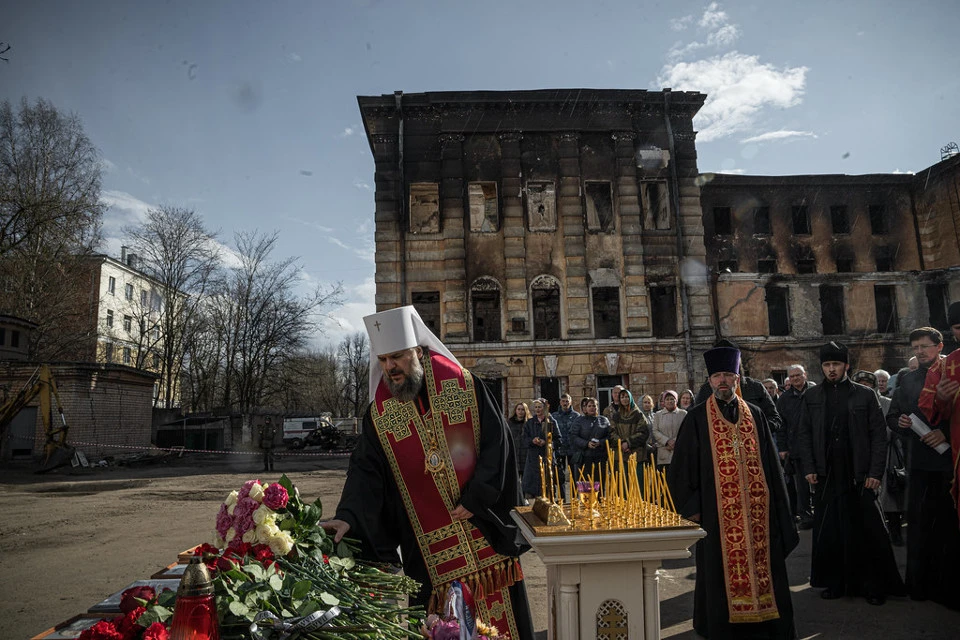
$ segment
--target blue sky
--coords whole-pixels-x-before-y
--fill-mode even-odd
[[[52,2],[17,2],[5,9],[0,40],[13,45],[0,67],[0,99],[47,98],[62,110],[76,113],[103,156],[107,251],[119,253],[118,229],[137,220],[147,208],[161,203],[195,208],[228,247],[236,230],[280,231],[276,259],[299,255],[310,282],[344,282],[348,302],[327,325],[331,339],[362,327],[361,316],[373,311],[373,162],[362,129],[355,96],[450,90],[506,90],[570,87],[700,90],[709,98],[697,119],[699,170],[763,174],[916,172],[940,160],[939,147],[960,138],[960,54],[956,45],[960,3],[953,0],[814,0],[807,2],[577,2],[573,1],[395,2],[368,0],[318,2]]]

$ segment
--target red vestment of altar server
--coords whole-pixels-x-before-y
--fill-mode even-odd
[[[953,458],[953,471],[951,492],[960,517],[960,406],[960,392],[946,401],[937,398],[936,393],[937,386],[944,377],[960,382],[960,350],[956,350],[945,358],[940,359],[929,368],[918,403],[919,407],[931,424],[935,424],[944,420],[950,419],[950,440]]]

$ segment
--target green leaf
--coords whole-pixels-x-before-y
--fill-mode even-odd
[[[323,510],[321,499],[318,497],[311,506],[315,507],[317,515],[318,520],[322,518]]]
[[[245,617],[251,611],[246,605],[241,602],[237,601],[231,601],[228,608],[231,613],[236,616],[241,617]]]
[[[308,580],[303,580],[294,584],[291,590],[291,599],[301,599],[306,597],[312,589],[312,582]]]
[[[278,525],[277,525],[280,530],[285,531],[293,530],[296,526],[296,521],[292,518],[286,518],[278,522]]]
[[[313,600],[306,600],[298,609],[298,615],[303,616],[307,616],[319,610],[320,610],[320,604]]]
[[[292,482],[286,474],[282,474],[278,482],[282,486],[286,489],[291,499],[294,495],[294,486]]]
[[[336,555],[341,557],[348,558],[352,558],[353,554],[348,544],[342,540],[336,544]]]
[[[277,573],[269,577],[269,584],[274,592],[281,592],[283,585],[283,580]]]
[[[320,595],[320,600],[325,604],[329,606],[334,606],[339,605],[340,601],[337,597],[331,594],[323,591]]]
[[[263,567],[258,564],[247,564],[243,568],[252,580],[259,582],[266,580],[266,573]]]

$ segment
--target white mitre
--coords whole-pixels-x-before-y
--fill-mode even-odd
[[[461,366],[457,359],[427,326],[413,306],[403,306],[367,316],[363,318],[369,336],[371,360],[369,378],[369,388],[370,400],[373,401],[378,386],[383,376],[381,368],[376,360],[377,356],[394,353],[419,346],[428,348],[431,352],[440,354]]]

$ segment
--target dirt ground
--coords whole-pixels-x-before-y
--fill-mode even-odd
[[[147,465],[81,469],[60,469],[46,475],[35,475],[33,463],[6,463],[0,470],[0,574],[3,586],[0,602],[0,639],[28,638],[90,607],[135,580],[145,578],[176,560],[177,552],[212,539],[215,516],[223,497],[248,479],[276,480],[285,471],[307,499],[321,498],[327,515],[332,516],[345,479],[346,458],[297,456],[279,459],[274,474],[263,474],[257,457],[239,455],[173,458]],[[797,625],[801,638],[861,638],[882,637],[886,640],[956,638],[960,615],[932,603],[893,598],[883,607],[868,606],[861,598],[824,601],[807,583],[810,542],[809,532],[802,532],[801,546],[788,559]],[[661,622],[664,638],[696,638],[690,627],[693,607],[693,559],[668,563],[660,577]],[[532,551],[522,558],[537,631],[546,630],[546,583],[544,566]],[[903,549],[896,550],[903,570]]]

